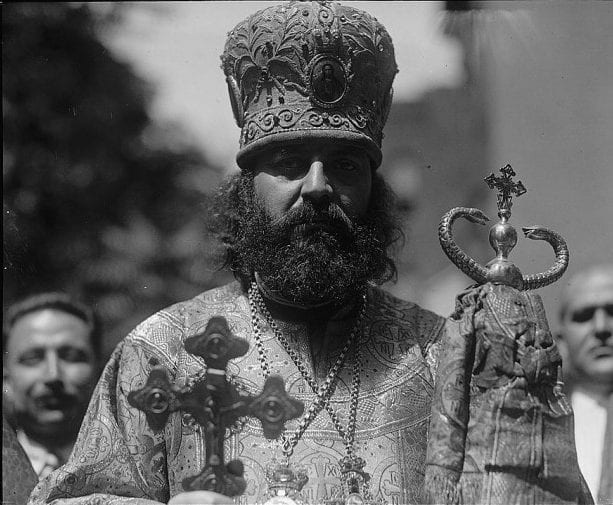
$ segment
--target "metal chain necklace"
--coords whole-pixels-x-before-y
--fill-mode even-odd
[[[249,298],[255,342],[259,355],[261,367],[266,378],[271,373],[264,349],[259,321],[259,314],[263,315],[274,334],[292,360],[304,379],[311,388],[316,397],[293,434],[289,436],[283,434],[281,445],[285,460],[283,463],[274,465],[271,471],[267,471],[267,479],[272,492],[278,497],[290,496],[296,492],[295,482],[288,483],[289,475],[300,481],[301,489],[308,479],[305,472],[297,477],[289,465],[289,460],[296,445],[308,427],[318,414],[325,407],[336,429],[341,436],[346,448],[346,456],[339,461],[343,491],[346,503],[359,504],[371,500],[368,488],[369,474],[364,471],[365,461],[355,455],[354,446],[360,383],[362,368],[361,348],[358,335],[366,309],[366,294],[362,294],[362,305],[354,327],[341,352],[326,377],[324,383],[320,386],[301,361],[297,352],[293,349],[267,309],[256,282],[252,282],[249,292]],[[343,428],[338,415],[329,402],[337,383],[340,370],[351,347],[354,342],[354,363],[350,395],[349,416],[347,428]],[[279,485],[279,478],[285,481],[285,485]],[[272,500],[268,503],[278,503]]]

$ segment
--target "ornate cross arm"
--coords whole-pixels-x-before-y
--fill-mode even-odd
[[[128,394],[128,402],[134,407],[144,412],[149,425],[155,432],[163,429],[170,413],[180,410],[190,413],[196,422],[205,430],[206,463],[201,473],[183,480],[185,490],[208,490],[231,496],[242,494],[246,486],[243,476],[243,464],[238,459],[225,463],[223,443],[226,429],[234,424],[240,417],[249,416],[259,418],[266,438],[275,439],[283,432],[286,421],[298,417],[303,413],[304,405],[286,394],[283,378],[269,375],[260,394],[255,396],[240,393],[227,378],[225,369],[229,360],[244,355],[248,349],[248,342],[232,334],[225,319],[221,317],[212,317],[203,333],[185,339],[185,348],[189,353],[202,357],[207,366],[204,378],[194,384],[193,388],[180,388],[172,384],[164,367],[155,367],[151,372],[144,387]]]
[[[484,179],[490,188],[498,190],[497,197],[498,214],[500,221],[490,228],[489,241],[497,256],[484,266],[475,261],[454,242],[452,231],[452,225],[457,218],[462,217],[470,221],[484,225],[489,219],[480,209],[459,207],[452,209],[443,216],[439,225],[439,240],[445,253],[460,270],[480,284],[489,282],[511,286],[521,290],[529,290],[547,286],[560,278],[568,267],[569,253],[565,241],[560,235],[549,229],[538,226],[524,227],[523,231],[526,237],[535,240],[545,240],[553,247],[556,258],[554,264],[544,272],[526,276],[507,258],[517,242],[517,231],[507,222],[511,216],[512,196],[521,196],[527,191],[521,181],[515,182],[511,179],[516,175],[510,164],[500,169],[502,176],[498,177],[493,173]]]
[[[261,421],[265,437],[269,439],[277,439],[283,431],[285,422],[298,417],[303,414],[304,408],[303,403],[288,396],[285,390],[284,380],[279,375],[272,375],[267,378],[261,394],[251,400],[247,408],[248,414],[259,419]]]

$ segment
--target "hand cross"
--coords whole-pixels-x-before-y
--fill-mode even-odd
[[[227,428],[233,425],[240,417],[247,416],[256,417],[261,421],[265,438],[278,438],[284,429],[285,422],[301,415],[304,409],[303,403],[287,396],[283,379],[278,376],[270,376],[266,379],[262,392],[256,396],[239,393],[235,386],[227,379],[225,369],[229,360],[244,355],[248,349],[248,342],[233,335],[224,317],[212,317],[203,333],[187,338],[184,344],[189,353],[202,357],[207,366],[204,378],[194,384],[192,388],[180,388],[172,384],[164,367],[156,367],[152,369],[145,385],[140,389],[129,393],[128,402],[134,407],[144,412],[149,425],[155,432],[163,429],[170,413],[181,410],[188,412],[205,431],[206,463],[201,473],[183,480],[183,487],[188,491],[199,490],[212,491],[230,496],[242,494],[246,485],[243,475],[243,464],[238,460],[233,460],[226,465],[224,461],[224,436]]]

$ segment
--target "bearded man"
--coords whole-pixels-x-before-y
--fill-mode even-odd
[[[389,111],[396,66],[391,38],[376,19],[357,9],[329,2],[293,2],[259,11],[230,31],[222,59],[236,121],[242,130],[237,161],[241,171],[222,188],[214,214],[216,230],[227,251],[227,264],[238,280],[163,310],[139,325],[114,351],[95,393],[71,460],[34,490],[30,503],[81,503],[198,503],[233,502],[226,497],[207,492],[185,492],[182,481],[205,465],[203,431],[188,415],[171,414],[164,429],[156,433],[148,426],[143,413],[128,404],[127,393],[143,385],[153,365],[165,366],[176,385],[191,385],[203,372],[203,361],[186,352],[182,342],[203,330],[212,317],[225,317],[233,334],[250,341],[248,354],[229,363],[228,373],[245,392],[257,392],[271,372],[283,376],[290,394],[305,403],[305,415],[289,423],[281,442],[266,441],[259,423],[250,419],[226,439],[226,455],[243,461],[247,488],[239,503],[263,503],[272,496],[269,478],[276,461],[287,458],[296,478],[295,500],[310,503],[341,503],[351,494],[342,470],[350,461],[364,470],[354,498],[374,503],[423,503],[424,464],[437,345],[444,328],[444,319],[411,303],[398,300],[375,286],[394,277],[395,267],[388,250],[399,234],[391,215],[391,193],[380,175],[382,130]],[[324,68],[332,68],[338,83],[333,92],[319,93]]]

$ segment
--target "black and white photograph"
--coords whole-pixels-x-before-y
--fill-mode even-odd
[[[476,1],[214,1],[4,2],[2,7],[3,215],[3,505],[185,504],[334,505],[613,505],[613,2],[592,0]]]

